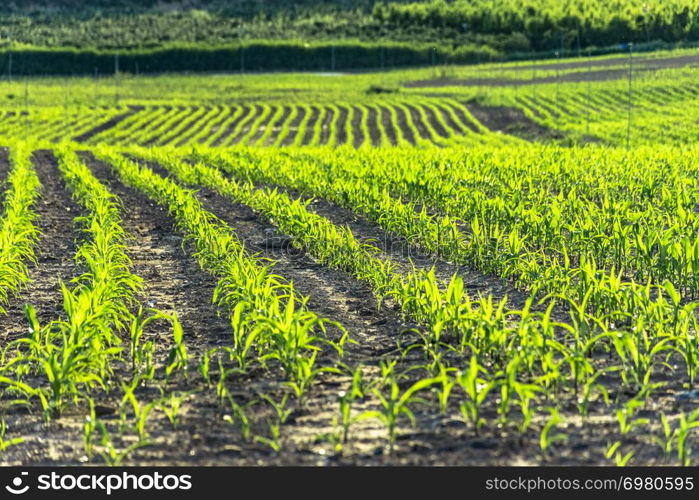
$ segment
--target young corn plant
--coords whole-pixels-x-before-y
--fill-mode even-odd
[[[99,447],[97,448],[97,452],[108,467],[119,467],[125,459],[136,450],[150,445],[150,442],[146,440],[140,440],[124,448],[119,448],[115,443],[113,438],[104,422],[96,420],[96,429],[100,435]]]
[[[272,421],[268,421],[268,425],[270,433],[270,437],[258,435],[254,437],[254,441],[268,446],[275,452],[280,452],[282,448],[281,428],[279,424]]]
[[[605,454],[606,458],[609,459],[614,458],[615,463],[617,467],[623,467],[627,465],[634,455],[634,451],[632,450],[623,455],[620,449],[621,445],[621,441],[616,441],[609,446]]]
[[[340,418],[341,434],[341,438],[335,451],[341,451],[343,445],[349,441],[350,430],[352,425],[361,419],[361,415],[352,415],[352,407],[355,401],[359,399],[364,399],[366,391],[365,382],[363,378],[363,367],[360,365],[353,370],[349,370],[352,376],[352,381],[350,390],[346,391],[340,391],[338,394],[338,399]]]
[[[133,420],[133,429],[136,433],[139,439],[143,441],[147,440],[149,436],[146,429],[147,420],[153,410],[158,405],[158,401],[152,401],[145,405],[139,402],[134,393],[141,382],[139,378],[135,378],[131,384],[122,384],[122,389],[124,393],[120,406],[121,427],[122,431],[126,428],[129,416],[127,412],[128,405],[130,406]]]
[[[9,448],[16,445],[20,444],[24,442],[24,438],[20,437],[6,439],[7,429],[6,419],[3,416],[0,420],[0,453],[4,452]]]
[[[373,392],[380,402],[380,411],[368,411],[363,413],[362,419],[374,418],[380,421],[386,427],[389,446],[389,454],[393,453],[394,448],[397,437],[397,427],[399,422],[399,418],[404,414],[414,426],[416,422],[415,417],[410,408],[411,405],[418,403],[425,403],[424,399],[418,397],[419,392],[429,388],[441,380],[434,378],[423,379],[416,382],[401,393],[400,387],[396,378],[391,377],[386,384],[388,390],[386,395],[380,388],[375,388]]]
[[[232,395],[228,394],[226,398],[228,402],[230,410],[230,413],[223,416],[224,421],[232,425],[240,424],[242,439],[247,442],[252,440],[251,422],[246,413],[247,409],[255,405],[257,402],[253,400],[242,405],[237,403]]]
[[[653,439],[658,445],[661,448],[666,460],[671,456],[673,449],[674,442],[677,440],[678,432],[677,428],[673,428],[669,420],[665,414],[661,414],[660,417],[663,435],[661,436],[654,435]]]
[[[184,403],[195,391],[189,391],[187,392],[173,392],[168,395],[161,398],[155,403],[155,407],[165,414],[173,430],[176,430],[180,422],[180,412]]]
[[[260,398],[270,404],[274,410],[277,418],[277,422],[279,425],[283,425],[292,413],[293,409],[287,407],[289,394],[285,393],[282,398],[278,403],[273,397],[267,394],[259,394]]]
[[[543,459],[546,460],[550,457],[550,450],[553,444],[567,440],[567,434],[556,432],[556,428],[560,426],[564,421],[563,417],[559,413],[558,409],[550,407],[549,412],[550,415],[540,434],[540,447]]]
[[[694,411],[687,416],[683,413],[680,414],[677,430],[677,448],[678,460],[682,466],[687,466],[691,465],[691,460],[692,454],[691,445],[689,439],[691,430],[695,428],[699,427],[699,409]]]
[[[478,363],[478,357],[472,356],[467,370],[459,372],[456,377],[456,381],[468,397],[460,403],[460,410],[462,417],[467,425],[471,425],[477,436],[480,432],[481,428],[485,425],[486,421],[481,415],[481,409],[484,404],[489,393],[496,387],[497,383],[495,380],[488,380],[488,371]],[[485,377],[481,376],[485,373]]]

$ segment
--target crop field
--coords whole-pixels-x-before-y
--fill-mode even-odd
[[[474,135],[482,135],[488,132],[470,113],[467,106],[457,101],[442,99],[426,99],[416,103],[383,101],[367,104],[305,105],[298,104],[280,105],[261,102],[235,106],[197,106],[175,105],[135,106],[113,109],[86,109],[64,114],[62,109],[45,111],[34,116],[17,114],[6,117],[0,133],[23,127],[23,120],[28,120],[28,133],[41,139],[57,142],[69,135],[70,139],[88,144],[103,144],[116,145],[126,143],[145,146],[183,146],[191,144],[225,147],[235,145],[266,146],[287,146],[350,145],[358,148],[365,144],[376,147],[420,144],[437,145],[472,140]]]
[[[671,65],[634,72],[632,85],[610,73],[583,81],[564,81],[567,69],[542,66],[527,84],[511,82],[510,66],[415,70],[360,74],[290,74],[27,79],[0,83],[0,190],[0,464],[217,465],[696,465],[699,418],[699,211],[699,148],[693,145],[699,113],[697,68]],[[593,73],[624,66],[624,58],[595,59]]]

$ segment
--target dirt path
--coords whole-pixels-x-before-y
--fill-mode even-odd
[[[553,62],[547,63],[526,65],[508,66],[501,68],[505,71],[540,70],[544,71],[553,70],[586,69],[590,65],[595,68],[624,65],[628,62],[628,57],[616,57],[618,58],[596,59],[581,59],[577,61],[560,63]],[[682,67],[693,64],[699,64],[699,55],[688,55],[680,56],[655,58],[642,55],[635,53],[633,57],[634,65],[639,65],[643,67],[654,69],[675,68]]]
[[[499,70],[505,72],[510,72],[570,70],[581,69],[581,71],[573,71],[557,75],[538,77],[533,74],[528,74],[528,78],[499,78],[495,77],[458,79],[454,78],[430,79],[406,82],[404,86],[408,88],[427,88],[457,86],[521,86],[563,82],[593,82],[613,80],[627,78],[629,70],[625,66],[629,65],[627,58],[612,59],[559,63],[517,66],[506,66],[500,67],[493,65],[484,68],[484,71]],[[633,59],[634,73],[642,73],[695,65],[699,64],[699,56],[693,55],[665,58],[650,58],[636,55]],[[604,69],[611,66],[620,66],[620,68]],[[593,67],[592,71],[587,70],[589,64]]]
[[[475,118],[486,127],[492,131],[505,133],[519,137],[526,140],[536,140],[559,139],[563,137],[563,134],[550,129],[539,124],[524,114],[521,109],[508,107],[484,106],[476,102],[463,103]]]

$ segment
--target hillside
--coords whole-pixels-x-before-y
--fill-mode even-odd
[[[608,47],[631,41],[651,48],[659,43],[686,44],[699,40],[699,0],[640,1],[615,1],[590,0],[568,3],[551,0],[473,0],[399,1],[379,2],[372,0],[323,2],[318,0],[242,0],[122,1],[92,0],[81,2],[70,0],[53,0],[48,2],[8,2],[0,6],[0,42],[46,47],[103,48],[147,48],[179,43],[219,46],[238,42],[240,38],[262,40],[300,40],[306,42],[352,40],[367,42],[394,42],[427,43],[450,47],[485,46],[504,54],[568,50],[575,51],[587,47]]]

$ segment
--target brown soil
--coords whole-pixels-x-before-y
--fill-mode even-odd
[[[337,138],[337,144],[340,145],[346,144],[348,139],[347,134],[347,123],[349,112],[347,108],[343,107],[339,107],[339,112],[337,124],[337,132],[336,130]]]
[[[186,140],[193,128],[197,127],[197,124],[201,123],[205,126],[206,122],[202,119],[211,111],[211,106],[206,106],[202,107],[193,107],[189,116],[180,121],[171,128],[175,129],[180,123],[190,118],[194,115],[198,115],[194,119],[190,120],[182,129],[177,132],[177,135],[169,138],[160,145],[165,146],[171,144],[179,138]]]
[[[79,210],[66,191],[62,178],[57,170],[55,158],[51,152],[42,150],[34,152],[33,161],[42,185],[41,197],[35,207],[38,218],[35,223],[41,234],[35,252],[38,264],[29,266],[29,283],[7,307],[7,315],[1,320],[0,343],[4,347],[11,341],[26,335],[28,331],[28,324],[24,316],[24,304],[31,304],[35,307],[40,324],[44,325],[57,318],[62,312],[62,300],[59,282],[67,284],[77,274],[73,259],[75,248],[74,240],[77,236],[72,219],[79,215]]]
[[[387,137],[390,144],[395,146],[398,142],[396,130],[394,125],[392,119],[390,111],[387,107],[383,106],[378,106],[381,114],[381,121],[382,125]]]
[[[28,324],[24,317],[24,304],[32,304],[36,309],[39,322],[44,325],[62,315],[62,302],[59,281],[70,287],[69,281],[78,273],[73,261],[75,249],[74,240],[77,236],[72,219],[79,215],[79,210],[66,191],[62,178],[57,169],[55,157],[50,151],[35,151],[33,161],[42,185],[42,195],[35,208],[39,218],[36,223],[41,233],[37,250],[37,265],[30,267],[29,275],[31,282],[9,306],[7,316],[3,318],[1,331],[3,348],[11,341],[28,335]],[[19,408],[4,412],[8,427],[14,436],[23,436],[23,444],[8,449],[0,460],[4,464],[26,465],[43,461],[38,455],[45,457],[61,446],[62,442],[60,423],[50,427],[43,424],[40,412],[32,415]],[[54,429],[58,431],[55,439],[45,440]],[[72,441],[77,442],[77,434]]]
[[[246,120],[252,113],[252,116],[238,132],[234,138],[232,139],[231,144],[238,144],[250,130],[257,118],[263,111],[263,107],[260,105],[256,105],[253,107],[251,107],[250,112],[245,116]]]
[[[273,226],[256,216],[249,208],[226,200],[206,189],[200,189],[197,194],[204,207],[219,216],[235,230],[250,252],[259,252],[261,256],[276,262],[271,272],[277,273],[292,281],[297,291],[310,297],[309,307],[319,314],[342,323],[359,343],[348,345],[344,361],[352,365],[359,363],[374,366],[388,353],[393,353],[399,333],[413,326],[404,322],[400,315],[387,306],[379,310],[370,290],[363,284],[345,273],[327,268],[315,262],[302,251],[294,248],[290,242],[277,233]],[[327,431],[336,406],[336,393],[348,382],[345,376],[333,375],[320,379],[305,409],[295,411],[293,419],[284,426],[288,449],[278,456],[257,445],[245,444],[228,432],[221,433],[213,406],[213,402],[209,401],[208,416],[202,413],[208,408],[201,402],[207,400],[210,394],[200,394],[188,405],[187,416],[199,424],[196,431],[203,442],[183,448],[188,454],[161,456],[160,462],[211,464],[215,459],[225,464],[295,464],[314,464],[327,459],[311,450],[327,446],[316,442],[316,436]],[[240,397],[249,398],[258,390],[274,393],[276,382],[260,375],[258,379],[238,381],[234,389]],[[357,445],[371,446],[371,453],[383,447],[382,438],[370,435],[363,438]],[[130,198],[121,191],[116,191],[125,196],[125,204],[146,205],[147,201]],[[196,289],[191,291],[205,298],[210,295],[205,291]],[[265,411],[262,407],[257,418],[264,421]],[[330,333],[336,341],[340,332],[332,329]],[[168,430],[171,439],[178,440],[177,434]],[[160,174],[165,173],[160,167],[150,165]],[[174,448],[167,446],[167,454]],[[200,318],[199,325],[207,323]],[[138,456],[142,464],[144,456]],[[151,448],[150,455],[157,451]]]
[[[498,420],[494,399],[484,406],[483,416],[488,423],[478,436],[460,420],[454,402],[450,404],[446,416],[439,415],[432,398],[429,411],[424,407],[414,408],[418,423],[415,429],[402,428],[398,442],[398,448],[393,456],[387,456],[382,448],[376,446],[376,437],[381,435],[381,429],[357,424],[352,432],[352,442],[346,454],[315,462],[320,465],[330,463],[372,465],[386,464],[417,465],[438,464],[461,465],[534,465],[543,464],[568,465],[581,464],[592,465],[611,464],[603,457],[611,439],[618,439],[618,424],[611,410],[598,400],[590,404],[590,415],[585,423],[577,415],[577,397],[561,394],[555,396],[566,422],[560,429],[566,434],[566,443],[552,446],[550,454],[545,460],[537,451],[540,433],[548,418],[540,413],[533,419],[529,430],[521,434],[513,429],[506,431],[492,424]],[[346,224],[362,241],[373,240],[380,248],[406,268],[410,263],[404,249],[396,245],[372,224],[349,212],[317,199],[310,205],[311,209],[338,224]],[[638,417],[656,417],[660,409],[674,415],[691,407],[691,403],[673,397],[681,388],[681,381],[671,375],[658,377],[669,382],[673,389],[658,391],[658,397],[637,413]],[[474,272],[466,275],[469,291],[474,296],[479,293],[491,293],[498,298],[508,293],[511,305],[523,303],[524,296],[499,279]],[[647,431],[631,432],[622,438],[622,445],[636,448],[635,463],[660,464],[665,462],[648,436]],[[464,270],[447,263],[437,261],[437,273],[447,277],[455,270],[464,276]],[[610,391],[610,397],[625,400],[634,395],[619,389]],[[427,267],[435,263],[429,260],[420,262],[420,256],[411,260],[420,267]],[[616,385],[612,379],[602,381],[608,388]],[[324,446],[316,441],[316,449],[322,450]],[[454,399],[458,400],[462,397],[455,392]],[[414,363],[415,359],[408,355],[408,361]],[[290,190],[292,197],[298,194]]]
[[[433,141],[432,136],[430,132],[427,128],[422,119],[422,117],[418,110],[412,105],[406,104],[405,106],[408,110],[411,116],[413,124],[422,138],[426,140]]]
[[[477,126],[473,122],[473,121],[469,119],[463,111],[456,106],[450,103],[447,103],[446,106],[450,106],[463,125],[467,127],[472,131],[476,133],[481,133]]]
[[[376,108],[372,106],[367,106],[368,117],[367,118],[367,124],[369,132],[371,142],[374,147],[380,146],[381,142],[381,133],[379,129],[378,118],[378,114]]]
[[[268,146],[273,145],[281,131],[282,131],[283,125],[288,118],[291,113],[291,106],[284,106],[281,115],[273,123],[269,123],[268,127],[272,127],[272,132],[265,141],[264,145]],[[261,129],[261,133],[263,134],[267,131],[266,127]]]
[[[158,125],[148,124],[149,131],[147,136],[147,140],[143,141],[143,145],[147,146],[154,145],[163,137],[167,135],[184,121],[188,119],[190,114],[197,112],[197,108],[190,108],[182,106],[173,106],[175,120],[169,123],[168,129],[161,129]],[[163,118],[160,123],[168,120],[174,117],[167,114],[161,118]]]
[[[447,283],[456,273],[464,280],[465,286],[473,296],[481,295],[486,296],[491,295],[499,301],[507,295],[511,307],[523,307],[527,295],[495,276],[486,276],[465,266],[451,263],[437,257],[428,255],[411,245],[404,239],[388,233],[364,217],[356,214],[350,210],[340,207],[321,198],[315,198],[309,207],[314,212],[328,219],[338,226],[347,226],[359,241],[372,244],[379,248],[383,255],[397,263],[403,273],[409,273],[413,267],[427,271],[434,267],[436,278]],[[293,197],[299,197],[298,193],[291,190],[286,190]]]
[[[438,104],[434,107],[439,111],[443,121],[447,124],[448,127],[456,132],[461,135],[464,135],[464,130],[461,125],[460,125],[454,120],[452,116],[444,106]]]
[[[226,131],[217,138],[212,144],[213,146],[217,146],[225,142],[228,137],[233,133],[237,125],[251,113],[252,107],[248,106],[242,106],[243,110],[240,115],[231,121],[227,126]]]
[[[71,139],[76,142],[85,142],[97,135],[116,126],[124,120],[137,112],[141,111],[145,108],[142,106],[130,106],[128,111],[124,113],[115,116],[95,127]]]
[[[303,409],[291,398],[289,420],[281,427],[282,447],[278,453],[258,442],[243,441],[239,426],[226,423],[222,418],[228,411],[217,406],[214,387],[207,388],[193,367],[188,382],[178,376],[168,384],[166,391],[197,390],[183,404],[177,429],[172,428],[160,408],[153,411],[146,424],[152,444],[129,455],[125,465],[158,465],[463,465],[612,464],[603,456],[611,441],[621,439],[623,452],[633,446],[636,453],[631,464],[661,464],[665,462],[645,425],[621,437],[614,413],[617,397],[624,401],[633,395],[620,389],[616,378],[599,379],[610,391],[610,408],[597,401],[590,404],[590,415],[584,423],[577,415],[577,396],[559,393],[551,398],[567,421],[555,431],[566,433],[566,442],[554,445],[545,459],[538,450],[540,433],[549,418],[538,412],[525,432],[518,432],[512,424],[498,426],[497,395],[488,398],[481,412],[487,423],[478,435],[462,421],[458,408],[464,393],[456,386],[444,414],[440,414],[434,393],[423,392],[430,405],[412,404],[417,423],[412,428],[406,419],[400,420],[398,441],[393,455],[386,454],[386,431],[375,419],[358,422],[351,427],[349,444],[337,455],[325,436],[337,430],[331,419],[338,414],[337,392],[348,388],[349,378],[343,374],[320,374]],[[399,372],[426,361],[417,348],[398,358],[396,346],[416,341],[416,335],[400,333],[413,325],[406,323],[387,301],[380,310],[366,285],[343,272],[326,268],[292,246],[290,241],[248,208],[221,198],[205,189],[197,193],[204,206],[223,218],[250,248],[277,262],[271,271],[291,279],[299,292],[310,295],[309,305],[314,311],[343,323],[357,343],[347,344],[345,362],[352,366],[362,362],[367,380],[377,379],[379,361],[397,358]],[[196,355],[213,346],[230,345],[228,321],[219,317],[209,301],[216,280],[201,271],[183,240],[166,211],[117,181],[109,169],[83,154],[93,171],[123,200],[123,225],[134,237],[128,246],[137,272],[146,279],[141,300],[156,307],[177,309],[184,325],[187,345],[196,365]],[[78,464],[83,462],[82,436],[85,408],[71,408],[59,419],[43,425],[40,416],[18,408],[7,411],[8,437],[23,436],[26,442],[6,449],[0,463],[16,465]],[[259,400],[247,410],[253,434],[269,436],[266,420],[275,418],[270,405],[260,401],[260,391],[280,400],[283,390],[278,372],[254,369],[247,375],[232,375],[225,385],[240,405]],[[384,253],[393,257],[404,267],[410,265],[409,256],[421,267],[434,264],[430,258],[407,254],[405,249],[367,221],[318,199],[310,208],[339,224],[347,224],[360,239],[375,239]],[[47,208],[56,213],[52,250],[72,255],[71,249],[59,248],[70,239],[70,216],[57,209],[67,204],[50,154],[39,151],[35,157],[47,186],[46,197],[54,196]],[[670,415],[691,411],[696,403],[675,397],[681,389],[682,377],[657,366],[658,380],[668,381],[634,416],[656,421],[660,411]],[[454,270],[465,276],[472,294],[491,292],[498,297],[507,292],[514,304],[520,299],[509,285],[493,278],[469,272],[436,259],[439,276],[449,276]],[[129,429],[123,438],[117,437],[119,389],[106,394],[94,390],[101,417],[120,448],[132,442]],[[161,363],[171,344],[168,327],[159,323],[145,333],[156,345],[157,361]],[[139,387],[135,394],[142,404],[160,396],[156,386]],[[401,390],[425,374],[423,370],[406,371]],[[375,398],[356,403],[355,411],[377,409]],[[448,352],[450,365],[466,366],[469,358]],[[321,366],[335,362],[331,350],[322,350],[319,356]],[[68,268],[54,267],[52,277],[74,274],[68,257]],[[118,380],[128,380],[128,367],[119,366],[116,372]],[[519,411],[513,407],[510,417],[520,421]],[[329,336],[335,340],[340,332],[331,327]],[[211,378],[216,382],[218,373],[214,367]],[[162,382],[161,370],[155,378]]]
[[[4,191],[8,186],[4,185],[7,181],[10,169],[9,156],[9,149],[6,147],[0,147],[0,202],[4,201]],[[0,209],[0,218],[2,215],[2,209]]]
[[[249,138],[247,144],[252,145],[257,144],[257,143],[267,130],[267,127],[272,127],[274,126],[272,121],[277,113],[278,108],[274,106],[268,115],[257,125],[257,129],[250,139]],[[283,110],[282,109],[282,117],[286,111]],[[273,123],[277,123],[276,121]]]
[[[185,136],[181,134],[174,139],[179,139],[175,145],[178,147],[182,146],[188,142],[191,137],[194,137],[207,127],[211,122],[211,126],[209,129],[209,133],[218,129],[218,127],[226,117],[226,107],[217,107],[218,111],[217,113],[205,120],[197,120],[196,125],[190,128],[190,133]]]
[[[320,109],[316,106],[311,106],[311,114],[308,122],[306,128],[301,144],[304,145],[309,145],[313,139],[315,130],[316,124],[320,115]]]
[[[287,135],[283,140],[282,145],[292,145],[300,132],[299,127],[306,115],[307,111],[305,107],[299,106],[297,115],[295,117],[291,122],[289,126],[289,131]]]
[[[330,132],[331,134],[330,126],[334,117],[334,110],[326,106],[325,111],[321,124],[321,130],[319,138],[319,144],[323,145],[327,144],[330,140]],[[338,107],[341,113],[342,111],[343,107],[339,106]]]
[[[409,125],[407,121],[407,117],[405,112],[403,108],[396,106],[395,109],[398,123],[401,133],[405,140],[411,144],[416,144],[416,140],[412,129]]]
[[[191,254],[191,248],[183,244],[183,238],[175,226],[166,209],[156,204],[140,192],[126,186],[118,180],[108,165],[98,161],[89,153],[81,153],[81,157],[98,179],[122,200],[122,227],[130,236],[128,251],[133,263],[133,272],[144,279],[144,288],[139,298],[144,305],[168,312],[176,311],[185,331],[188,347],[209,347],[228,341],[229,327],[226,320],[219,317],[211,301],[216,280],[201,270]],[[169,349],[170,341],[168,337],[158,339],[158,347]]]
[[[72,220],[80,214],[80,209],[70,196],[58,169],[55,157],[51,151],[41,150],[34,153],[33,161],[42,186],[42,193],[38,204],[35,209],[39,217],[36,223],[41,234],[37,254],[38,265],[30,271],[29,302],[36,305],[38,317],[42,325],[52,320],[62,313],[62,301],[60,293],[59,282],[64,282],[67,286],[76,273],[73,257],[75,250],[75,240],[79,237]]]
[[[523,139],[530,140],[540,140],[559,139],[563,138],[563,134],[551,130],[539,124],[525,115],[523,111],[517,108],[488,106],[484,106],[478,103],[472,101],[464,104],[475,118],[486,127],[492,131],[514,135]]]
[[[423,111],[424,110],[428,120],[433,129],[440,136],[444,138],[448,138],[449,134],[441,123],[437,119],[436,115],[431,108],[426,106],[422,106]]]
[[[353,107],[353,113],[351,126],[352,128],[354,138],[352,144],[354,148],[358,148],[364,143],[365,139],[362,127],[363,114],[361,109],[357,107]]]
[[[185,331],[185,340],[189,351],[196,357],[210,347],[228,343],[229,327],[226,321],[219,318],[210,300],[215,280],[202,272],[192,257],[182,251],[182,237],[176,233],[165,210],[156,206],[145,197],[116,181],[107,167],[91,159],[90,155],[82,155],[98,177],[109,184],[110,189],[123,200],[122,225],[132,236],[128,251],[133,261],[133,271],[144,279],[144,289],[139,299],[145,307],[162,309],[165,313],[176,309]],[[47,425],[40,424],[40,414],[30,418],[20,415],[11,420],[14,430],[25,437],[25,443],[10,450],[3,458],[3,463],[40,464],[80,464],[83,460],[82,435],[83,409],[69,408],[66,414]],[[149,424],[154,445],[134,455],[140,463],[152,463],[167,457],[176,461],[180,457],[186,457],[198,435],[186,424],[179,432],[172,432],[162,414],[153,413]],[[154,341],[156,358],[162,365],[172,344],[170,328],[162,323],[146,330],[143,341]],[[117,394],[107,394],[96,391],[95,401],[102,420],[110,427],[116,423],[119,400]],[[160,395],[155,387],[143,387],[136,390],[139,402],[147,403]],[[118,366],[116,376],[117,380],[129,380],[129,366]],[[183,390],[188,388],[180,382],[173,389]],[[223,436],[226,429],[217,429]],[[200,409],[197,404],[193,411]]]
[[[610,66],[626,65],[628,61],[627,57],[621,58],[583,60],[573,62],[557,63],[553,62],[544,64],[515,66],[501,68],[505,71],[540,70],[542,71],[553,70],[586,69],[590,65],[594,68]],[[691,55],[657,58],[652,58],[634,53],[633,60],[634,65],[638,65],[647,68],[654,69],[677,68],[699,63],[699,56],[695,55]]]

